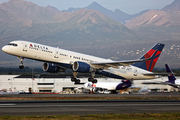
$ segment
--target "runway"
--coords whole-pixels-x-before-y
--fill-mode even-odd
[[[103,100],[99,101],[95,100],[89,100],[69,101],[55,100],[51,101],[47,100],[18,100],[12,101],[14,100],[6,101],[2,101],[1,99],[0,104],[0,115],[8,115],[12,116],[19,115],[76,115],[97,114],[106,114],[110,113],[114,114],[127,113],[153,113],[174,112],[180,112],[180,101],[178,100]]]
[[[27,97],[25,98],[30,97],[173,97],[180,98],[180,93],[173,93],[165,92],[163,93],[157,93],[141,94],[0,94],[0,98],[3,97]]]

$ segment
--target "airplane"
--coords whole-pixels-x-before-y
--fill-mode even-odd
[[[145,82],[141,84],[155,84],[168,85],[172,86],[172,87],[180,89],[180,79],[176,79],[176,78],[170,67],[169,68],[168,64],[165,64],[166,70],[166,71],[168,74],[168,81],[162,82]]]
[[[26,41],[18,40],[17,41],[13,41],[6,45],[2,47],[2,50],[6,53],[11,55],[16,56],[20,59],[20,63],[19,68],[22,69],[24,68],[23,62],[24,58],[40,61],[44,62],[43,65],[43,70],[47,72],[54,73],[63,72],[67,69],[71,69],[73,72],[73,76],[75,76],[71,78],[71,81],[76,83],[80,83],[80,81],[77,77],[78,72],[83,73],[91,73],[91,77],[87,78],[89,82],[97,83],[97,79],[94,78],[96,74],[100,74],[109,77],[119,79],[135,80],[154,79],[159,74],[154,74],[152,71],[159,57],[164,46],[164,44],[158,43],[153,47],[139,59],[135,60],[115,61],[108,59],[101,58],[84,54],[79,53],[62,49],[36,43]]]
[[[103,91],[101,92],[108,91],[109,91],[113,93],[117,93],[116,90],[122,90],[130,87],[131,85],[131,81],[127,80],[122,80],[122,81],[121,83],[117,82],[101,82],[95,83],[89,82],[85,83],[83,89],[87,89],[92,92],[95,93],[99,92],[97,91]]]

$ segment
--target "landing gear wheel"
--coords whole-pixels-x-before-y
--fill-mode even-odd
[[[80,80],[78,79],[74,82],[77,84],[81,83],[80,82]]]
[[[74,82],[76,81],[76,78],[71,78],[71,81]]]
[[[88,78],[88,81],[93,83],[97,83],[98,82],[97,79],[91,78],[92,77]]]
[[[21,65],[20,64],[19,69],[23,69],[24,67],[25,66]]]
[[[97,83],[97,79],[95,79],[91,82],[93,83]]]
[[[88,81],[91,82],[93,81],[93,78],[88,78]]]
[[[76,83],[74,84],[79,84],[80,83],[80,79],[75,78],[71,78],[71,81],[74,82]]]

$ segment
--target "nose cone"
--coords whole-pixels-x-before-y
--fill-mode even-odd
[[[3,50],[5,53],[6,49],[6,46],[3,46],[2,48],[2,52]]]
[[[7,53],[8,51],[8,46],[4,46],[3,48],[2,46],[2,51],[3,51]]]

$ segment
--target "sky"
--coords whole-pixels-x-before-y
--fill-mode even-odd
[[[118,9],[124,12],[129,14],[133,14],[138,13],[144,10],[151,9],[161,9],[165,6],[172,3],[175,0],[25,0],[31,2],[32,2],[39,5],[40,6],[44,6],[44,7],[48,5],[53,6],[60,10],[66,10],[70,7],[78,8],[82,8],[87,6],[91,4],[91,3],[95,1],[104,7],[110,10]],[[8,0],[0,0],[0,4],[4,2],[10,1]]]

